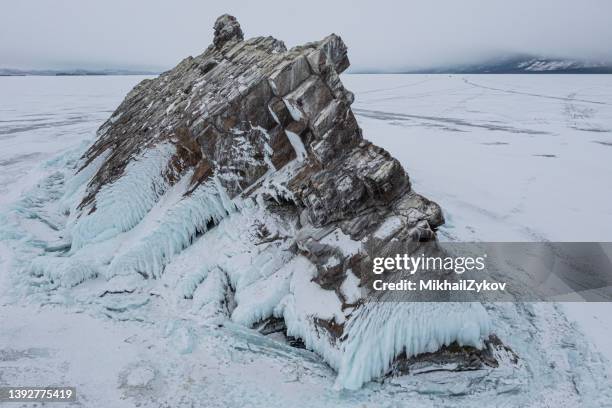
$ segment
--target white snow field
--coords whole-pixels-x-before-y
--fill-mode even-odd
[[[316,353],[292,347],[280,336],[265,336],[246,328],[281,304],[290,332],[305,337],[299,315],[313,311],[333,315],[338,306],[317,292],[318,304],[308,303],[309,292],[321,289],[311,284],[298,256],[289,263],[281,251],[274,257],[244,257],[244,248],[252,244],[241,217],[258,217],[257,207],[243,208],[181,252],[176,243],[186,239],[180,227],[186,214],[198,223],[232,206],[212,185],[208,193],[175,207],[182,185],[171,187],[159,201],[138,203],[147,215],[120,211],[111,219],[84,218],[89,224],[73,224],[73,257],[54,257],[67,247],[59,235],[70,200],[87,179],[86,171],[74,177],[72,168],[101,125],[141,77],[0,77],[0,385],[75,385],[80,406],[91,407],[246,407],[405,407],[472,406],[595,407],[612,405],[612,385],[607,368],[612,352],[608,344],[612,331],[610,304],[485,304],[494,332],[520,356],[518,365],[470,372],[428,372],[370,382],[357,391],[335,390],[336,373]],[[612,241],[612,186],[607,179],[612,172],[612,76],[587,75],[343,75],[343,82],[357,96],[353,108],[367,138],[390,151],[407,168],[416,190],[441,204],[448,222],[440,231],[440,239],[458,241]],[[113,204],[130,198],[130,189],[142,182],[135,173],[101,201]],[[350,348],[380,352],[386,338],[381,335],[350,344]],[[121,272],[140,262],[157,279],[148,281]],[[366,361],[354,361],[339,373],[344,378],[362,375]],[[160,148],[159,156],[143,157],[139,164],[154,172],[165,151]],[[233,301],[219,297],[223,286],[244,287]],[[160,253],[175,256],[159,277]],[[229,318],[218,310],[228,300],[237,302]],[[335,360],[321,346],[317,350],[329,362]],[[307,344],[317,345],[317,338],[305,338]],[[125,191],[125,197],[112,196],[114,191]],[[61,285],[49,285],[61,274]],[[210,265],[223,265],[227,275]]]

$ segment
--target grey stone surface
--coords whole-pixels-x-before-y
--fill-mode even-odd
[[[92,201],[100,187],[119,178],[128,162],[147,146],[169,141],[178,145],[179,156],[167,170],[167,179],[174,180],[189,167],[197,167],[194,177],[206,178],[217,173],[231,198],[242,194],[270,169],[266,148],[271,148],[270,158],[276,171],[296,158],[296,152],[287,137],[287,132],[297,135],[304,146],[306,156],[300,168],[286,184],[295,197],[296,213],[305,212],[306,220],[317,228],[340,222],[354,238],[362,238],[392,214],[403,217],[406,229],[416,229],[414,236],[436,238],[432,230],[443,223],[442,213],[437,205],[413,192],[407,175],[399,163],[389,153],[365,140],[350,107],[354,95],[345,89],[338,75],[349,66],[346,47],[341,38],[333,34],[321,40],[287,50],[282,42],[271,37],[258,37],[244,40],[240,25],[233,16],[223,15],[214,24],[214,44],[199,56],[186,58],[173,69],[152,80],[145,80],[131,91],[112,117],[99,129],[99,139],[85,155],[89,162],[110,147],[113,153],[94,178],[84,202]],[[236,154],[237,134],[246,135],[249,148],[245,155]],[[204,180],[193,180],[194,184]]]

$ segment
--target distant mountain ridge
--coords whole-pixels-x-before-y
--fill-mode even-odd
[[[455,73],[470,74],[558,74],[562,73],[575,74],[612,74],[612,63],[608,62],[601,62],[589,61],[567,58],[560,58],[538,57],[527,55],[515,56],[495,59],[475,64],[468,64],[407,71],[407,73],[430,73],[451,74]]]
[[[94,76],[117,75],[157,75],[162,71],[148,70],[113,69],[82,69],[78,68],[74,69],[34,69],[30,70],[26,69],[0,68],[0,76]]]
[[[591,61],[569,58],[540,57],[526,54],[519,54],[472,63],[429,67],[428,68],[391,70],[377,69],[351,70],[350,73],[378,74],[393,73],[428,74],[612,74],[612,62]],[[80,68],[68,69],[24,69],[0,68],[0,76],[94,76],[117,75],[158,75],[166,69],[84,69]]]

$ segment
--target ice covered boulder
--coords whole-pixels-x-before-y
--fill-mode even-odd
[[[213,44],[197,57],[189,57],[155,79],[146,79],[136,86],[99,130],[95,142],[82,157],[75,176],[67,185],[61,208],[69,214],[64,233],[71,249],[62,256],[61,270],[74,271],[81,264],[93,269],[86,274],[70,274],[63,286],[81,285],[88,279],[161,281],[190,306],[186,313],[237,322],[265,333],[280,330],[316,352],[338,371],[337,387],[353,389],[374,378],[385,375],[401,360],[464,347],[483,348],[490,334],[487,311],[478,303],[364,302],[362,285],[374,247],[383,254],[388,247],[437,239],[435,231],[444,221],[439,205],[413,192],[407,173],[387,151],[365,140],[350,107],[355,96],[344,88],[339,76],[349,65],[346,46],[339,36],[332,34],[322,40],[287,49],[283,42],[268,36],[245,39],[236,18],[224,14],[215,22]],[[62,281],[62,271],[53,269],[58,263],[36,261],[36,275]]]

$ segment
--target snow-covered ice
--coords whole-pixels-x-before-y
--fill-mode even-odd
[[[436,317],[437,325],[426,319],[397,319],[395,327],[410,326],[391,333],[368,319],[350,329],[374,340],[349,344],[343,357],[303,324],[303,316],[315,314],[340,323],[344,317],[339,300],[308,280],[308,267],[286,257],[281,247],[276,253],[249,246],[249,221],[261,216],[255,207],[241,208],[237,214],[213,183],[176,206],[182,183],[169,188],[161,180],[132,212],[117,198],[139,185],[139,170],[164,162],[157,157],[143,157],[123,184],[110,185],[105,206],[91,216],[106,217],[102,223],[85,216],[72,223],[52,214],[61,214],[86,179],[68,175],[98,127],[139,79],[135,77],[29,77],[0,79],[0,322],[0,385],[17,378],[22,386],[56,383],[75,386],[85,406],[134,406],[185,406],[205,400],[205,406],[423,406],[472,406],[477,403],[501,406],[597,406],[612,401],[604,353],[612,360],[607,340],[612,327],[608,305],[513,304],[473,306],[471,325],[428,304],[405,305],[405,315]],[[440,239],[462,241],[606,241],[612,239],[612,187],[607,181],[612,165],[612,79],[608,76],[551,76],[344,75],[343,82],[357,95],[353,107],[366,137],[390,151],[407,169],[417,190],[441,204],[448,224],[440,229]],[[357,391],[335,391],[334,381],[350,389],[383,372],[400,347],[431,350],[457,336],[463,343],[477,345],[488,326],[518,353],[522,362],[514,371],[494,370],[469,373],[432,373],[406,376],[368,383]],[[301,338],[339,372],[339,379],[320,357],[244,327],[272,314],[284,317],[290,334]],[[73,257],[55,256],[67,245],[56,232],[65,227],[72,235]],[[27,286],[15,284],[15,272],[28,265],[34,278]],[[348,298],[359,296],[350,275],[342,288]],[[133,271],[160,278],[150,282],[124,272]],[[217,227],[197,239],[212,217]],[[422,336],[393,338],[394,334],[414,331]],[[342,242],[349,239],[339,231],[328,236]],[[236,297],[219,296],[230,285]],[[240,251],[227,247],[228,242],[240,243]],[[355,250],[355,242],[346,242],[347,251]],[[192,228],[184,229],[186,219],[194,220]],[[392,221],[380,228],[396,228]]]
[[[608,75],[485,75],[462,76],[428,75],[347,75],[342,78],[346,87],[357,95],[353,108],[367,138],[390,151],[406,168],[416,189],[442,206],[447,221],[441,232],[445,239],[467,241],[609,241],[612,237],[612,184],[608,180],[612,170],[612,77]]]

